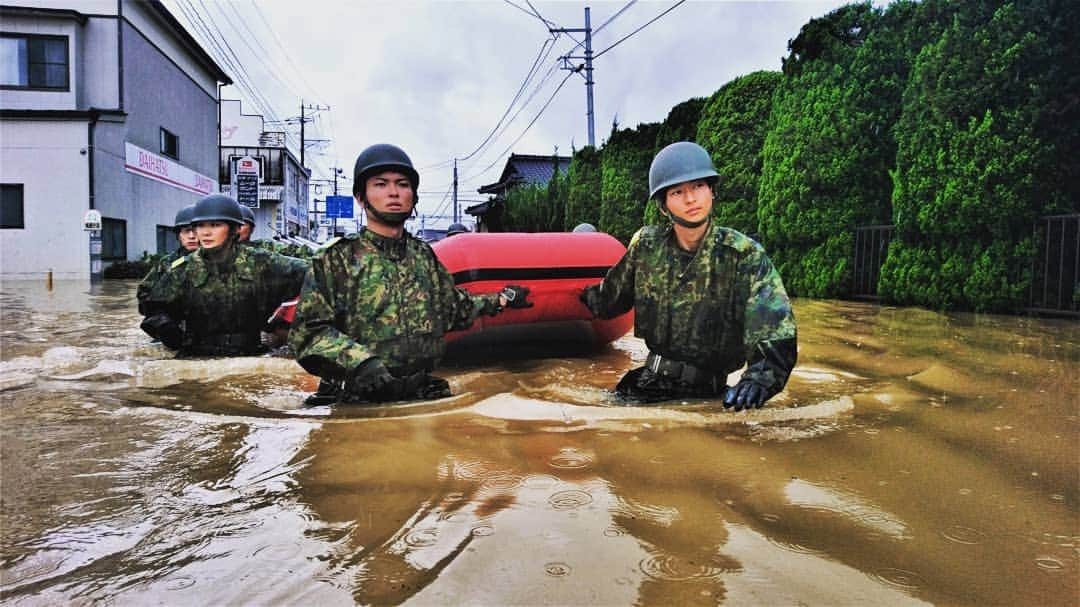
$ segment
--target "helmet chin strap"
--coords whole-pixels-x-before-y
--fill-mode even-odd
[[[381,222],[394,227],[398,227],[404,224],[406,220],[413,216],[416,210],[415,203],[410,211],[406,212],[401,211],[395,212],[382,212],[369,203],[365,203],[366,210],[372,214],[377,219]]]
[[[698,228],[707,223],[711,219],[710,215],[707,215],[703,218],[697,221],[690,221],[677,216],[669,211],[664,203],[660,203],[660,209],[661,213],[670,219],[674,223],[687,228]]]

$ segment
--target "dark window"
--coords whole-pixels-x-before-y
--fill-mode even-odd
[[[117,219],[102,218],[102,249],[101,258],[104,260],[126,260],[127,256],[126,243],[126,221]]]
[[[175,246],[175,241],[173,233],[173,228],[170,226],[156,225],[156,252],[159,254],[165,254],[170,252]]]
[[[179,158],[179,150],[178,137],[169,131],[161,127],[160,132],[160,151],[162,154],[178,160]]]
[[[68,38],[64,36],[46,36],[3,33],[0,37],[0,88],[17,89],[69,90],[69,61]]]
[[[24,220],[23,184],[0,184],[0,229],[21,229],[25,227]]]

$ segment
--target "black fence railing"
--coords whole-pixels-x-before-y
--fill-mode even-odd
[[[1033,276],[1027,312],[1061,314],[1080,317],[1080,235],[1080,214],[1045,216],[1036,221],[1034,233],[1039,250],[1035,259]]]
[[[1034,225],[1034,236],[1038,248],[1034,261],[1032,282],[1026,312],[1080,317],[1080,213],[1040,217]],[[893,225],[874,225],[855,228],[852,296],[857,299],[880,299],[877,289],[881,268],[885,260],[893,233]]]
[[[893,226],[889,225],[862,226],[855,229],[853,280],[852,296],[859,299],[879,299],[877,288],[881,268],[884,262],[893,233]]]

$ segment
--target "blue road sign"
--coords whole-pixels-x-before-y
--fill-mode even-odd
[[[326,196],[326,212],[325,217],[331,219],[350,219],[354,217],[353,208],[354,199],[350,196]]]

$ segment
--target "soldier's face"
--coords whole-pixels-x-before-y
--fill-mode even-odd
[[[195,228],[198,236],[199,245],[203,248],[217,248],[226,242],[229,234],[229,224],[222,221],[206,221],[195,224]]]
[[[377,210],[386,213],[411,212],[414,202],[414,196],[410,181],[406,175],[395,171],[386,171],[372,176],[367,179],[365,195],[367,203],[371,205]]]
[[[182,248],[188,251],[193,251],[199,248],[199,240],[195,228],[189,225],[182,228],[177,236]]]
[[[665,195],[665,203],[669,212],[682,219],[692,223],[700,221],[710,216],[713,204],[713,196],[712,189],[708,182],[702,179],[680,183],[668,188]]]

